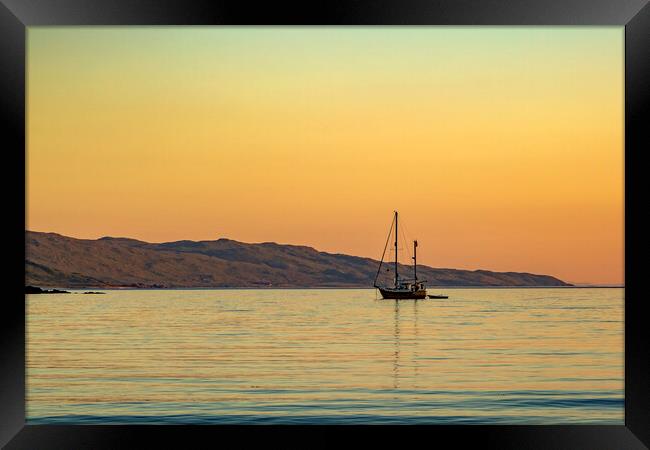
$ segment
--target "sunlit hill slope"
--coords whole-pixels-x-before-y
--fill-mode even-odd
[[[168,287],[371,287],[377,271],[378,261],[368,258],[321,252],[307,246],[283,245],[271,242],[252,244],[226,239],[210,241],[182,241],[162,243],[149,243],[133,239],[106,237],[97,240],[77,239],[56,234],[26,231],[26,284],[51,287],[141,287],[145,288]],[[427,280],[429,285],[450,286],[568,286],[565,282],[551,276],[525,273],[439,269],[418,265],[418,276]],[[405,275],[410,276],[412,268],[401,265],[399,270]],[[393,272],[382,272],[382,276],[389,278]]]

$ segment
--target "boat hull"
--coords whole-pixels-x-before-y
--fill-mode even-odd
[[[383,299],[425,299],[427,295],[425,289],[422,289],[414,291],[401,289],[389,289],[380,287],[379,290],[381,294]]]

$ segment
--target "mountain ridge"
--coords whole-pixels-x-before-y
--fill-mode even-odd
[[[369,258],[336,253],[322,252],[308,246],[270,242],[258,243],[245,243],[225,238],[199,241],[184,240],[158,243],[151,243],[130,238],[105,236],[98,239],[79,239],[59,234],[26,230],[25,284],[48,287],[102,287],[106,288],[129,287],[155,288],[216,287],[371,287],[376,274],[379,261]],[[520,272],[495,272],[483,269],[471,270],[440,268],[418,265],[418,274],[433,286],[570,286],[570,284],[551,276]],[[389,272],[381,272],[387,280],[394,275],[391,267],[386,266]],[[412,267],[399,264],[399,270],[409,274]]]

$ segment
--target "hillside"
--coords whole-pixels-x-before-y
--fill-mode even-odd
[[[227,239],[208,241],[180,241],[164,243],[149,243],[132,239],[105,237],[97,240],[77,239],[56,234],[26,231],[26,285],[75,288],[88,287],[345,287],[371,287],[377,271],[378,261],[368,258],[320,252],[310,247],[269,243],[248,244]],[[418,276],[427,280],[429,285],[448,286],[568,286],[565,282],[550,276],[525,273],[439,269],[418,265]],[[401,266],[399,270],[406,275],[411,273],[412,268]],[[393,272],[382,272],[382,276],[391,277]]]

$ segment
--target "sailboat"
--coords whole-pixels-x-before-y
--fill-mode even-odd
[[[395,211],[393,220],[382,256],[374,283],[374,287],[380,290],[383,299],[425,299],[427,295],[425,284],[426,280],[418,280],[417,275],[417,240],[413,241],[414,256],[412,257],[413,261],[413,278],[400,278],[398,271],[398,212]],[[377,284],[386,251],[393,229],[395,230],[395,239],[394,244],[395,250],[394,273],[394,286],[381,286]]]

